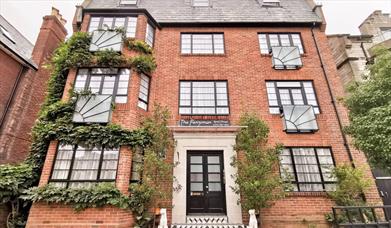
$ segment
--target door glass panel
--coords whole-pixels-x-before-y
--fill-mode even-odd
[[[210,181],[214,181],[212,182],[219,181],[217,182],[221,181],[220,174],[208,174],[208,180]]]
[[[191,191],[203,191],[203,183],[191,183]]]
[[[202,163],[202,156],[191,156],[190,162],[194,164],[195,163]]]
[[[203,174],[191,174],[191,181],[194,182],[192,181],[198,182],[199,181],[203,181]]]
[[[209,183],[209,191],[221,191],[221,183]]]
[[[218,164],[220,163],[220,159],[219,156],[208,156],[208,163],[211,164],[211,163]]]
[[[220,165],[208,165],[208,170],[209,174],[211,172],[220,172]]]
[[[202,172],[202,165],[191,165],[191,172]]]

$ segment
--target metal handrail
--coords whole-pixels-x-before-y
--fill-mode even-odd
[[[387,228],[391,228],[391,205],[386,205],[382,206],[336,206],[332,208],[333,212],[334,223],[334,227],[349,227],[351,228],[360,227],[367,228],[365,227]]]

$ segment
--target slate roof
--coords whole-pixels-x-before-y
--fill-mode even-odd
[[[190,0],[138,0],[138,7],[119,5],[120,0],[86,0],[83,5],[85,9],[132,9],[137,8],[146,9],[154,18],[159,23],[255,23],[299,23],[322,22],[322,19],[315,14],[305,0],[281,0],[281,7],[269,7],[261,6],[257,0],[211,0],[211,7],[193,7]]]
[[[14,27],[2,16],[0,14],[0,25],[7,30],[7,31],[15,42],[15,44],[0,31],[0,45],[3,45],[20,58],[21,58],[21,60],[26,62],[36,68],[37,68],[37,65],[31,59],[34,46],[30,41],[26,38]]]

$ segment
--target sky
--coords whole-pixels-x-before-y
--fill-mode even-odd
[[[68,22],[66,26],[69,34],[72,34],[72,21],[76,4],[80,4],[83,0],[0,0],[0,14],[4,17],[34,44],[42,22],[42,17],[45,15],[50,14],[52,6],[58,8],[63,16]],[[327,20],[327,34],[359,34],[358,26],[375,10],[381,10],[385,13],[391,13],[391,0],[314,0],[318,3],[321,3]]]

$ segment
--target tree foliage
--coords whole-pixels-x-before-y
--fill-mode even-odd
[[[283,147],[278,145],[271,148],[268,144],[268,139],[269,129],[265,122],[261,120],[254,114],[244,114],[240,120],[240,125],[247,127],[241,129],[237,136],[235,150],[244,156],[239,158],[233,157],[232,165],[238,169],[238,173],[234,175],[236,186],[232,189],[242,197],[241,202],[242,206],[246,209],[254,209],[258,211],[263,208],[271,206],[273,201],[281,198],[285,196],[284,186],[284,182],[281,178],[278,171],[279,156]]]
[[[336,190],[328,192],[328,195],[335,201],[337,205],[342,206],[359,206],[365,204],[363,197],[364,192],[370,187],[370,182],[365,176],[365,174],[362,168],[354,168],[349,165],[342,165],[336,167],[333,171],[332,175],[336,180]]]
[[[79,188],[63,188],[54,186],[50,184],[46,185],[42,187],[35,187],[28,190],[24,192],[23,199],[27,201],[38,202],[55,203],[59,203],[67,205],[71,205],[76,211],[80,211],[89,208],[94,208],[109,205],[115,206],[120,208],[125,209],[129,208],[129,197],[123,194],[111,183],[99,183],[101,184],[92,185],[91,187]]]
[[[346,98],[345,103],[350,112],[349,114],[350,120],[350,125],[346,128],[346,132],[352,136],[354,141],[354,145],[365,153],[370,163],[374,166],[387,169],[391,173],[391,51],[386,49],[379,49],[376,53],[376,58],[374,64],[369,67],[369,76],[367,81],[352,86],[350,95]]]

